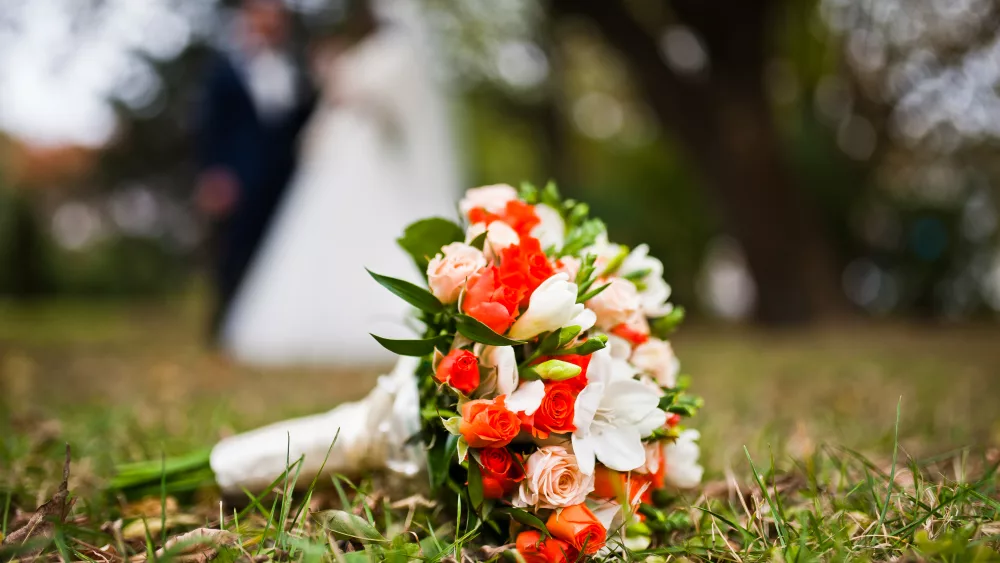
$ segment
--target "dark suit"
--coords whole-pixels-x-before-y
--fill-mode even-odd
[[[253,257],[264,237],[276,209],[281,201],[296,164],[297,138],[314,106],[315,96],[303,73],[299,73],[296,102],[290,110],[270,119],[262,119],[258,114],[241,70],[229,57],[220,55],[213,62],[207,77],[198,116],[198,160],[201,171],[217,168],[227,169],[238,181],[240,190],[234,209],[227,217],[213,223],[210,236],[215,253],[213,267],[218,301],[212,321],[213,334],[217,332]]]

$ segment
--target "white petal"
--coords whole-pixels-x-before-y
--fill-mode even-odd
[[[605,500],[597,502],[587,502],[588,506],[605,529],[610,533],[614,530],[613,524],[615,519],[621,512],[622,506],[617,502],[609,500]]]
[[[609,385],[604,393],[601,403],[601,408],[613,411],[615,419],[619,425],[635,425],[644,419],[652,411],[658,408],[659,398],[650,387],[636,380],[614,381]]]
[[[658,408],[656,408],[648,413],[646,417],[639,421],[636,425],[641,437],[646,437],[653,433],[653,431],[664,426],[666,422],[667,418],[666,412]]]
[[[537,204],[534,210],[541,222],[530,232],[531,236],[538,239],[543,249],[553,247],[558,250],[562,248],[564,242],[566,226],[561,214],[555,209],[545,204]]]
[[[489,364],[497,369],[497,392],[500,394],[511,395],[517,388],[519,380],[515,353],[512,346],[503,346],[499,347],[490,347],[486,349],[486,355],[488,356]]]
[[[601,432],[593,437],[594,454],[599,461],[609,468],[618,471],[631,471],[641,466],[645,461],[645,451],[638,430],[630,425],[623,427],[602,427]]]
[[[589,430],[592,424],[598,408],[600,406],[605,389],[605,385],[600,382],[591,382],[580,393],[577,397],[574,407],[574,418],[573,423],[577,430],[585,435]]]
[[[539,407],[544,397],[545,393],[544,383],[539,380],[526,382],[523,384],[506,399],[506,408],[512,412],[523,412],[527,415],[532,415]]]
[[[581,328],[581,332],[586,331],[593,327],[596,322],[596,313],[581,305],[582,310],[571,320],[564,325],[567,326],[578,326]]]
[[[593,436],[587,436],[581,437],[575,432],[571,439],[572,444],[580,472],[586,475],[593,475],[595,467],[595,460]]]

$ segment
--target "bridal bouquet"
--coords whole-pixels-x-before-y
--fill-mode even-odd
[[[569,561],[615,550],[616,545],[641,545],[650,528],[654,491],[666,487],[691,488],[701,480],[696,431],[682,429],[682,420],[700,408],[701,400],[685,393],[678,361],[667,339],[684,315],[669,303],[670,289],[662,278],[663,266],[643,244],[633,249],[609,242],[603,222],[589,217],[588,205],[561,198],[552,184],[546,187],[495,185],[468,190],[459,205],[464,226],[436,217],[410,225],[399,241],[426,275],[427,288],[377,273],[370,274],[383,286],[415,307],[426,330],[420,340],[393,340],[373,335],[385,348],[399,355],[416,357],[422,427],[432,485],[471,509],[491,528],[514,539],[518,551],[526,561]]]

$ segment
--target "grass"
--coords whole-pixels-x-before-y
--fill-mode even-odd
[[[998,399],[1000,395],[1000,330],[990,326],[854,326],[785,333],[763,333],[745,329],[695,325],[682,329],[674,345],[707,406],[694,425],[702,432],[703,462],[708,471],[705,486],[696,492],[662,494],[643,525],[654,533],[653,544],[622,556],[640,560],[805,561],[890,560],[995,561],[1000,532]],[[475,559],[513,560],[466,511],[429,502],[419,483],[402,484],[377,475],[354,482],[346,476],[314,483],[296,483],[295,463],[268,495],[222,505],[216,491],[204,488],[189,494],[165,494],[154,488],[146,499],[122,499],[106,492],[115,465],[201,451],[221,436],[289,416],[315,412],[366,394],[377,374],[367,370],[299,370],[259,371],[236,367],[205,353],[199,344],[198,303],[184,300],[164,306],[62,303],[33,306],[0,303],[0,532],[7,536],[29,521],[32,511],[60,490],[65,442],[73,447],[68,489],[74,501],[65,520],[27,545],[49,559],[118,561],[126,554],[133,558],[195,560],[455,560],[457,552]],[[0,559],[29,555],[5,546]],[[206,527],[216,532],[184,533]]]

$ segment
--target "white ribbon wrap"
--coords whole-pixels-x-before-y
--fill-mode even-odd
[[[420,431],[419,398],[415,375],[418,359],[403,356],[389,375],[381,376],[375,388],[363,400],[343,404],[326,413],[284,421],[224,439],[213,448],[210,457],[210,464],[218,484],[224,492],[239,493],[244,488],[257,493],[269,485],[285,472],[287,465],[303,457],[298,483],[305,486],[322,471],[323,476],[334,473],[357,475],[365,471],[387,469],[406,475],[416,474],[426,465],[422,445],[406,443]]]

